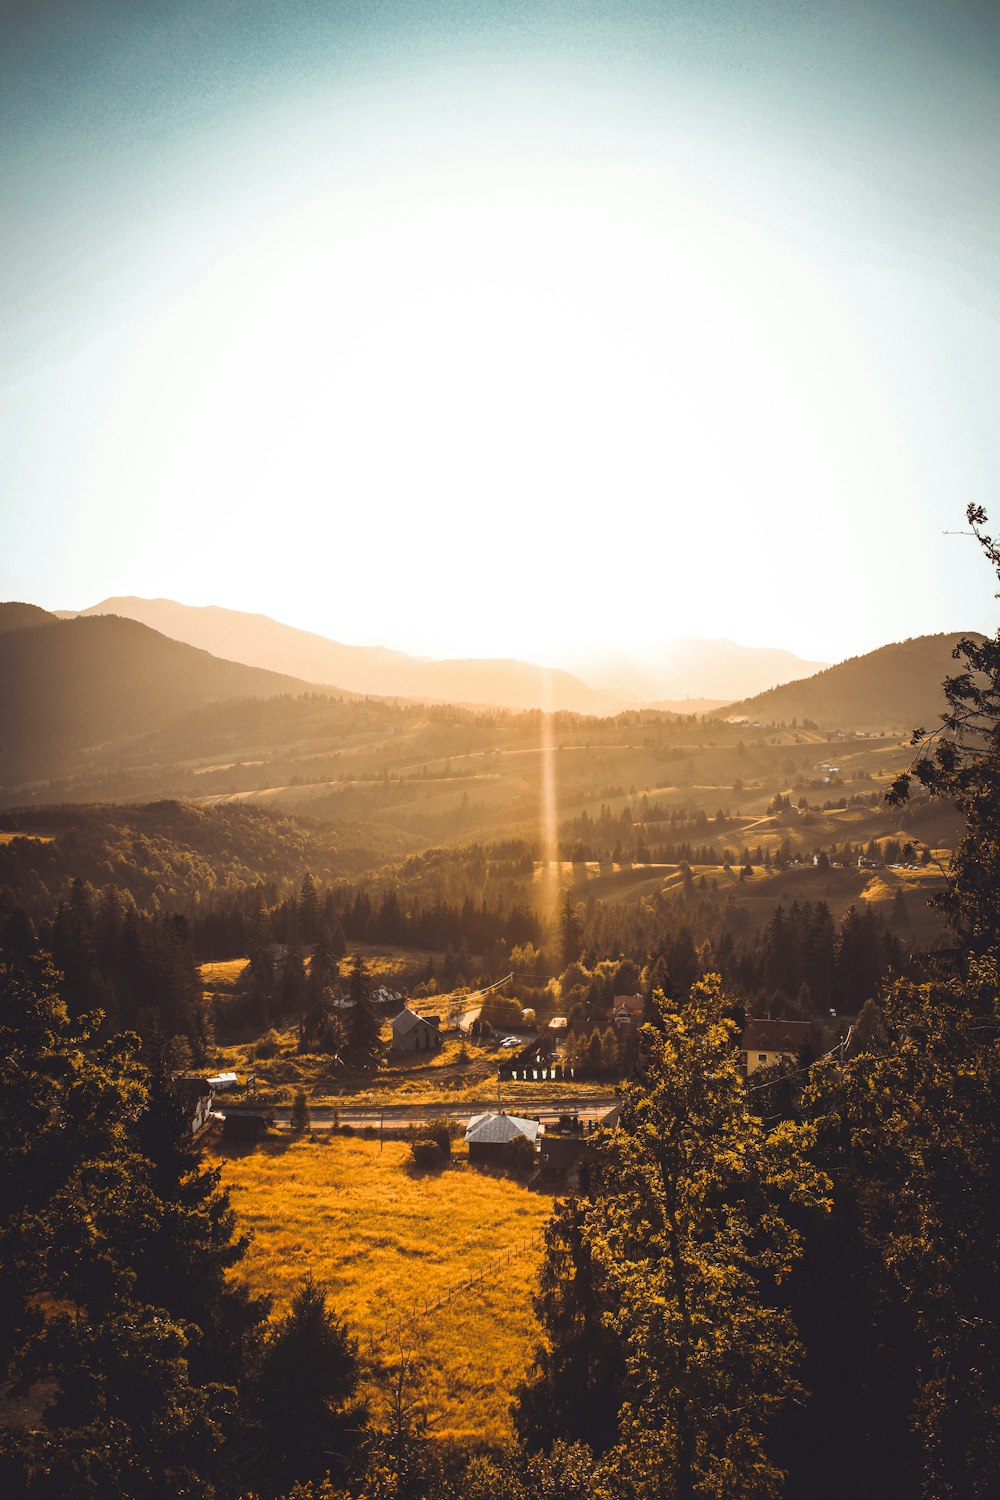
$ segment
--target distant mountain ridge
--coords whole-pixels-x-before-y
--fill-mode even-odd
[[[739,716],[765,723],[811,720],[821,728],[894,729],[904,733],[918,727],[929,729],[936,727],[946,706],[941,680],[958,670],[952,654],[957,643],[967,637],[961,633],[922,636],[887,645],[867,654],[847,660],[806,679],[785,684],[728,706],[719,715],[728,718]],[[970,631],[969,638],[980,640],[984,637]]]
[[[149,600],[125,596],[110,598],[79,613],[82,618],[112,614],[136,620],[172,638],[230,660],[291,674],[309,683],[334,684],[349,692],[379,696],[524,709],[546,706],[593,714],[611,713],[621,706],[616,700],[587,686],[569,673],[514,660],[480,659],[434,661],[379,647],[345,645],[322,636],[277,622],[262,614],[249,614],[213,606],[190,606],[163,599]]]
[[[114,614],[137,620],[164,634],[227,659],[364,694],[522,709],[542,706],[600,715],[638,707],[654,707],[681,713],[706,712],[727,701],[820,669],[827,664],[808,662],[784,650],[743,647],[731,641],[686,637],[631,652],[616,647],[569,657],[550,670],[515,659],[428,659],[381,647],[347,645],[269,618],[213,606],[187,606],[171,600],[118,595],[78,613],[84,616]]]
[[[713,699],[712,707],[767,690],[779,684],[809,676],[824,669],[829,663],[808,661],[780,648],[745,647],[729,639],[687,635],[629,651],[617,646],[598,647],[561,657],[561,664],[578,673],[594,688],[618,693],[646,706],[679,709],[683,700]]]

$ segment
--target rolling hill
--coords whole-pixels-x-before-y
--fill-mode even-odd
[[[169,637],[233,661],[293,675],[310,683],[334,683],[351,692],[388,697],[521,709],[548,707],[595,714],[612,712],[621,705],[616,697],[595,691],[567,672],[551,671],[517,660],[476,659],[438,660],[419,658],[381,647],[347,645],[270,619],[266,615],[244,613],[215,606],[190,606],[164,599],[149,600],[116,596],[82,611],[80,617],[118,615],[143,623]]]
[[[913,638],[840,663],[806,679],[788,683],[729,706],[721,713],[724,718],[742,717],[763,723],[811,720],[822,728],[910,731],[915,727],[934,728],[946,706],[941,684],[943,678],[957,670],[952,653],[962,634],[940,634]]]
[[[207,652],[176,642],[137,622],[113,617],[63,620],[21,604],[0,604],[0,680],[3,684],[3,726],[0,735],[0,778],[4,781],[55,775],[83,751],[149,732],[202,705],[240,698],[267,698],[316,690],[310,685],[290,677],[215,658]]]
[[[57,616],[33,604],[14,601],[0,604],[0,633],[24,629],[56,622]]]

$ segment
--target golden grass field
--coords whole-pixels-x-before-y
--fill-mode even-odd
[[[199,970],[203,987],[210,991],[220,991],[233,990],[250,961],[247,957],[238,959],[202,962],[199,966]]]
[[[252,1147],[208,1146],[209,1162],[220,1167],[243,1229],[254,1232],[250,1249],[238,1272],[255,1290],[272,1293],[280,1311],[307,1273],[329,1288],[331,1304],[358,1337],[366,1366],[366,1389],[376,1411],[384,1397],[384,1366],[400,1362],[400,1319],[415,1318],[402,1326],[402,1349],[416,1356],[417,1391],[438,1435],[496,1441],[510,1435],[510,1392],[529,1367],[539,1334],[531,1303],[541,1251],[541,1232],[552,1210],[552,1196],[523,1187],[512,1179],[471,1169],[460,1145],[450,1166],[440,1172],[414,1173],[405,1143],[341,1137],[293,1140],[287,1136]],[[422,1309],[482,1272],[482,1283],[456,1294],[443,1307],[425,1314]]]

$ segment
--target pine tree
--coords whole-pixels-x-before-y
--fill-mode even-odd
[[[1000,979],[994,957],[972,957],[962,975],[945,982],[897,981],[882,998],[877,1019],[869,1015],[864,1047],[845,1067],[842,1080],[825,1080],[826,1106],[839,1139],[847,1130],[851,1154],[840,1162],[840,1192],[856,1196],[864,1236],[882,1258],[886,1288],[915,1346],[909,1371],[895,1374],[897,1388],[908,1375],[911,1421],[922,1443],[923,1492],[937,1500],[985,1500],[994,1493],[1000,1466],[1000,1315],[995,1291],[1000,1283],[1000,1242],[996,1206],[1000,1192],[1000,1143],[995,1126],[1000,1083]]]
[[[572,892],[568,890],[565,894],[560,917],[560,944],[561,966],[564,970],[579,959],[583,944],[583,935],[581,926],[576,913],[576,907]]]
[[[354,1400],[359,1374],[358,1347],[342,1321],[328,1311],[326,1291],[309,1279],[296,1291],[288,1311],[269,1336],[263,1348],[256,1377],[256,1431],[262,1450],[262,1476],[272,1493],[293,1482],[318,1479],[327,1474],[342,1475],[364,1423],[364,1407]]]
[[[353,1066],[362,1067],[377,1064],[381,1056],[380,1025],[373,1003],[371,976],[360,955],[355,955],[348,978],[347,997],[350,1003],[346,1011],[346,1055]]]
[[[578,1196],[558,1204],[545,1230],[545,1250],[534,1307],[544,1336],[526,1381],[518,1389],[514,1420],[521,1439],[529,1448],[548,1447],[558,1438],[585,1441],[599,1454],[612,1446],[618,1436],[618,1412],[622,1399],[625,1372],[622,1345],[613,1326],[608,1277],[593,1252],[587,1219],[594,1206],[589,1171],[582,1169]]]
[[[29,967],[0,964],[0,1084],[5,1102],[0,1129],[0,1288],[5,1366],[22,1385],[54,1380],[55,1395],[41,1430],[7,1429],[0,1438],[0,1487],[6,1493],[51,1500],[58,1496],[210,1497],[220,1492],[230,1439],[238,1426],[236,1385],[267,1307],[230,1283],[227,1272],[243,1252],[227,1200],[193,1151],[179,1110],[161,1085],[147,1085],[132,1036],[93,1046],[98,1017],[72,1024],[41,956]]]
[[[320,932],[320,906],[315,884],[311,873],[305,872],[301,886],[298,907],[298,933],[302,943],[311,944],[317,942]]]

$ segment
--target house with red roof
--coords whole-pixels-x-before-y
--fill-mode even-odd
[[[747,1077],[759,1068],[770,1066],[782,1060],[796,1061],[802,1046],[809,1036],[810,1026],[809,1022],[748,1018],[744,1027],[742,1044]]]

